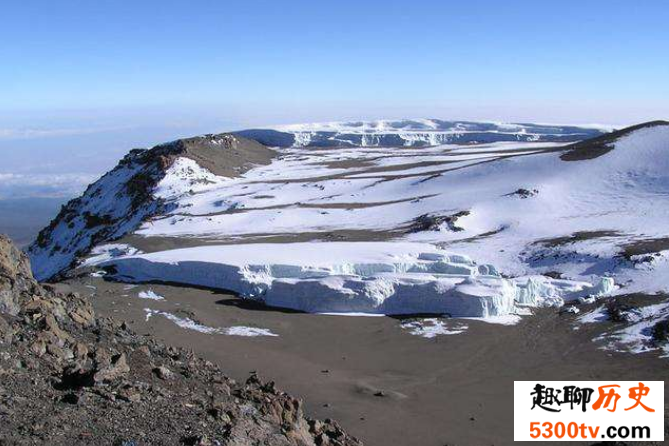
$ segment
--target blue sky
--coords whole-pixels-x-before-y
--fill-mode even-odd
[[[669,4],[666,0],[512,1],[312,1],[166,1],[50,1],[3,1],[0,35],[0,152],[6,155],[4,169],[35,170],[35,165],[6,154],[17,151],[38,156],[47,171],[100,171],[128,149],[186,135],[262,125],[322,120],[415,117],[578,123],[627,124],[655,118],[669,118]]]
[[[290,1],[34,1],[4,2],[0,47],[4,67],[0,72],[1,112],[29,111],[142,109],[181,107],[199,112],[213,109],[239,123],[274,120],[339,117],[415,114],[430,115],[446,112],[456,119],[459,106],[469,116],[503,119],[531,116],[533,110],[556,106],[555,119],[564,119],[565,110],[573,112],[576,121],[628,121],[629,106],[640,116],[669,102],[669,26],[669,4],[665,1],[481,1]],[[551,110],[540,110],[540,119],[551,119]],[[610,112],[620,110],[620,118]]]

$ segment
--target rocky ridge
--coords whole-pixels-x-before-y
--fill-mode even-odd
[[[164,213],[170,209],[171,203],[167,199],[154,197],[154,190],[177,159],[184,158],[192,160],[216,175],[226,177],[237,176],[256,165],[269,163],[275,152],[256,142],[242,137],[229,134],[219,134],[182,139],[156,146],[151,149],[133,149],[121,160],[115,168],[90,185],[81,196],[68,202],[46,228],[42,230],[28,251],[33,261],[34,273],[38,280],[58,279],[60,274],[75,266],[78,260],[100,242],[115,240],[139,227],[141,223],[156,215]]]

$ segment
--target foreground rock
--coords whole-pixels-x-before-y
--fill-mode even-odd
[[[43,287],[32,278],[26,258],[5,237],[0,236],[0,424],[0,444],[115,445],[183,444],[188,445],[360,445],[359,441],[349,436],[333,421],[318,421],[305,418],[300,401],[276,389],[273,382],[264,382],[254,374],[244,383],[237,383],[227,377],[214,365],[185,350],[169,347],[148,337],[135,335],[125,324],[109,319],[96,318],[89,301],[75,294],[61,294],[53,287]]]

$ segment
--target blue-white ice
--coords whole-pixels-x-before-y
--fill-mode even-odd
[[[556,306],[585,297],[606,295],[614,290],[614,281],[606,277],[594,284],[535,276],[511,279],[503,278],[492,265],[478,264],[465,256],[449,253],[429,244],[398,242],[332,242],[326,243],[262,244],[207,246],[127,256],[103,262],[101,266],[113,265],[118,277],[128,281],[169,281],[228,290],[247,298],[260,300],[268,305],[315,313],[415,314],[420,313],[447,314],[456,317],[488,317],[515,314],[522,307]]]

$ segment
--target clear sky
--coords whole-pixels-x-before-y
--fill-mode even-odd
[[[206,1],[4,0],[0,30],[0,151],[18,147],[25,152],[47,154],[54,146],[73,151],[93,148],[113,154],[112,160],[129,148],[184,135],[272,124],[345,119],[417,117],[570,123],[626,124],[669,116],[669,3],[665,0],[456,1],[438,0],[387,1],[341,0]],[[48,162],[63,164],[63,157]]]

